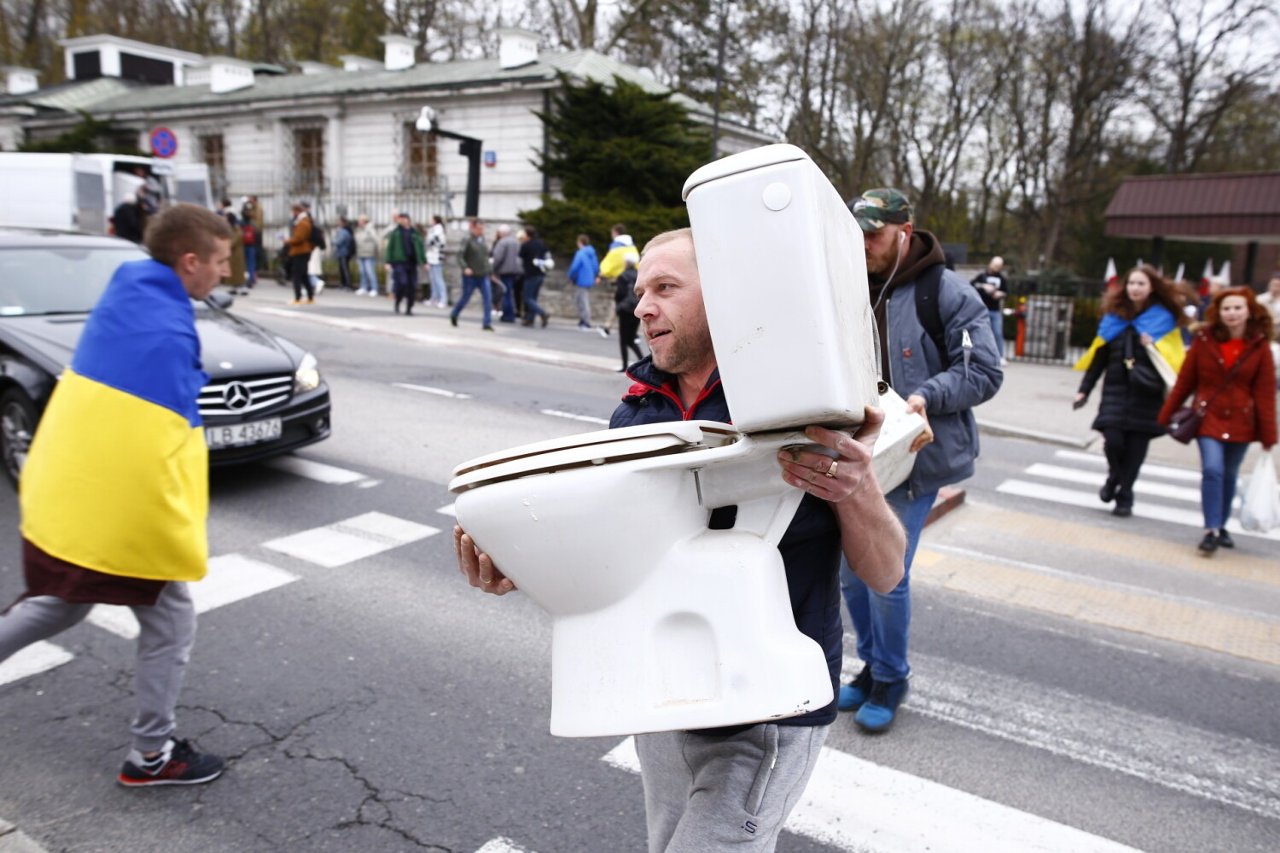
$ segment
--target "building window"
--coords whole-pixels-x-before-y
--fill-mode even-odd
[[[438,178],[438,138],[435,133],[418,131],[413,124],[406,124],[405,182],[411,187],[432,187]]]
[[[202,162],[208,166],[211,188],[215,196],[219,198],[226,194],[227,186],[225,163],[225,157],[224,138],[222,134],[209,134],[198,136]]]
[[[122,79],[129,79],[157,85],[172,85],[174,81],[174,66],[172,62],[128,53],[120,52],[120,75]]]
[[[294,158],[294,191],[313,192],[323,187],[325,174],[324,157],[324,126],[302,126],[293,128]]]
[[[200,141],[202,160],[211,170],[225,171],[224,145],[224,137],[220,134],[201,135]]]

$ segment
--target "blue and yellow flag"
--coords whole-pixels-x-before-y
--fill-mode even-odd
[[[1169,365],[1175,374],[1179,372],[1185,359],[1185,348],[1173,314],[1161,305],[1152,305],[1131,321],[1112,314],[1105,314],[1100,322],[1097,335],[1089,348],[1074,366],[1075,370],[1082,371],[1088,369],[1098,349],[1113,340],[1130,325],[1140,334],[1147,334],[1153,341],[1157,351]]]
[[[207,570],[208,459],[197,399],[208,378],[202,368],[192,305],[176,272],[153,259],[122,263],[89,317],[70,366],[63,373],[40,422],[20,479],[23,538],[55,558],[102,573],[153,580],[199,581]]]

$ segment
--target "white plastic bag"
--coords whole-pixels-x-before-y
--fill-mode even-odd
[[[1241,510],[1241,525],[1245,530],[1265,532],[1280,526],[1280,485],[1278,485],[1275,464],[1270,454],[1263,453],[1250,479]]]

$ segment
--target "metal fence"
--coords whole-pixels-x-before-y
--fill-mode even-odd
[[[452,204],[453,197],[444,178],[406,175],[334,180],[318,174],[235,173],[210,175],[215,197],[229,198],[238,210],[241,197],[256,196],[264,217],[263,226],[268,235],[287,227],[291,218],[290,207],[294,201],[309,201],[314,221],[323,227],[331,227],[341,215],[354,222],[359,215],[366,215],[377,226],[391,225],[396,214],[402,211],[409,213],[415,223],[429,223],[432,216],[440,215],[447,221],[457,219]]]
[[[1006,356],[1029,362],[1052,364],[1074,364],[1088,347],[1095,336],[1101,313],[1101,303],[1106,284],[1100,280],[1024,278],[1008,282],[1008,297],[1005,301],[1004,333]]]

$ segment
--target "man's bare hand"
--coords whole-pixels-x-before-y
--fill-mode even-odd
[[[453,530],[454,536],[455,551],[458,557],[460,572],[467,578],[470,585],[485,592],[501,596],[516,589],[515,584],[497,569],[488,555],[478,550],[470,536],[460,526],[455,525]]]
[[[884,421],[883,410],[867,406],[864,422],[855,435],[811,425],[805,429],[805,436],[818,447],[785,449],[779,452],[779,462],[783,469],[783,477],[788,484],[828,501],[840,502],[869,484],[876,484],[871,463],[874,445]]]
[[[915,439],[908,450],[913,453],[918,452],[934,440],[934,435],[928,421],[928,417],[926,412],[927,402],[921,395],[913,394],[906,399],[908,411],[919,415],[925,420],[925,428]]]

